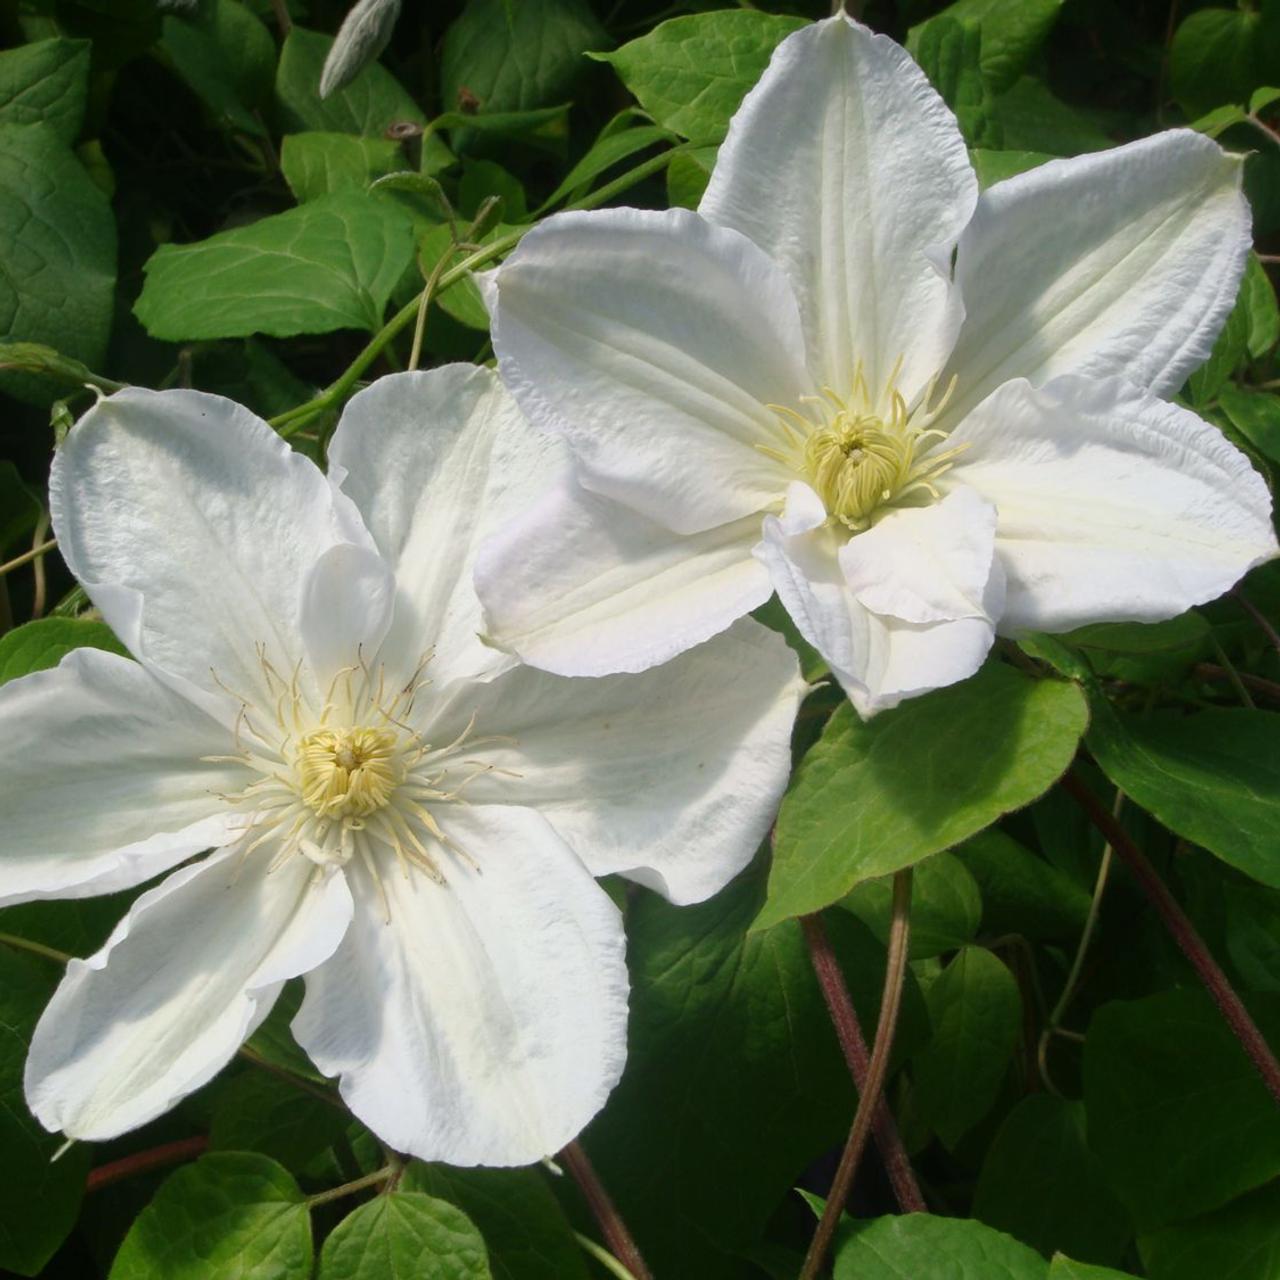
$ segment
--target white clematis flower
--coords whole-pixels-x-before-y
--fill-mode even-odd
[[[350,1109],[390,1146],[427,1159],[499,1165],[532,1162],[570,1141],[602,1104],[624,1065],[627,982],[620,915],[592,876],[619,871],[684,903],[711,895],[745,864],[766,831],[788,774],[790,730],[803,683],[781,638],[748,621],[654,674],[575,682],[526,668],[482,645],[471,573],[475,545],[564,465],[524,423],[489,370],[458,366],[386,378],[352,400],[333,439],[329,478],[245,410],[222,398],[191,392],[120,391],[86,414],[57,456],[50,489],[61,553],[138,662],[90,649],[0,689],[0,901],[87,895],[137,884],[212,846],[215,851],[145,891],[99,953],[70,965],[35,1034],[25,1074],[28,1103],[45,1127],[82,1139],[107,1139],[152,1119],[211,1078],[269,1012],[286,979],[306,974],[306,997],[292,1030],[321,1071],[336,1076]]]
[[[568,441],[576,456],[577,480],[545,496],[483,552],[476,578],[494,639],[531,663],[567,675],[641,670],[713,635],[776,592],[864,715],[975,672],[998,631],[1061,630],[1100,620],[1159,620],[1218,595],[1276,549],[1265,483],[1213,426],[1164,400],[1206,356],[1232,304],[1250,242],[1239,160],[1192,131],[1172,131],[1106,153],[1052,162],[980,194],[954,117],[901,47],[840,15],[789,36],[734,118],[699,211],[566,213],[548,220],[486,281],[501,375],[533,424]]]

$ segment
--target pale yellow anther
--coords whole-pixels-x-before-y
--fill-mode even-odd
[[[821,397],[803,397],[804,411],[773,405],[787,444],[780,449],[765,447],[762,451],[793,468],[813,489],[823,503],[830,521],[856,533],[868,527],[877,511],[925,494],[939,497],[934,483],[950,466],[959,448],[934,452],[934,444],[945,437],[943,432],[929,427],[948,402],[952,389],[949,385],[938,404],[930,406],[934,389],[932,382],[914,408],[909,407],[897,385],[903,363],[899,357],[882,391],[873,395],[859,361],[847,397],[825,386]]]
[[[385,729],[369,728],[323,728],[305,735],[299,743],[296,758],[300,792],[305,803],[321,816],[331,818],[365,817],[386,806],[404,775],[395,734]]]

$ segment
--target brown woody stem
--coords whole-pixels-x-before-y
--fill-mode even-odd
[[[860,1095],[865,1093],[870,1064],[870,1053],[844,977],[834,954],[821,915],[816,913],[800,919],[810,958],[848,1067]],[[872,1130],[899,1206],[904,1213],[928,1211],[902,1141],[885,1099],[880,1097],[873,1113]]]
[[[636,1280],[652,1280],[652,1275],[625,1223],[581,1145],[575,1140],[561,1150],[559,1157],[577,1183],[613,1254]]]
[[[883,1090],[897,1022],[906,967],[912,875],[909,867],[894,874],[893,900],[884,990],[876,1032],[866,1077],[852,1125],[821,1219],[810,1245],[798,1280],[815,1280],[831,1246],[861,1158]]]
[[[1061,780],[1062,787],[1080,806],[1114,851],[1126,864],[1135,880],[1194,969],[1276,1101],[1280,1104],[1280,1064],[1225,974],[1215,960],[1192,922],[1146,857],[1118,821],[1075,772],[1069,770]]]

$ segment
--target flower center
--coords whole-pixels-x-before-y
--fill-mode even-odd
[[[386,729],[362,727],[341,729],[320,729],[305,735],[297,744],[296,765],[300,793],[305,803],[325,818],[366,817],[385,806],[404,777],[405,769],[399,757],[397,735]]]
[[[304,694],[301,664],[290,679],[283,678],[259,647],[264,691],[255,699],[245,698],[214,678],[240,705],[233,730],[234,754],[204,757],[208,760],[245,765],[248,785],[223,799],[243,816],[243,857],[266,845],[274,851],[273,867],[298,854],[321,867],[361,860],[387,903],[380,868],[388,854],[405,874],[414,868],[443,885],[445,858],[458,858],[474,867],[474,860],[441,827],[441,816],[475,777],[494,771],[494,766],[462,757],[463,751],[498,739],[474,737],[474,718],[444,743],[430,743],[413,727],[415,698],[429,682],[424,676],[430,651],[404,685],[388,688],[384,669],[371,670],[358,653],[356,663],[336,674],[321,698]]]
[[[939,452],[934,447],[946,434],[929,426],[946,406],[955,383],[948,387],[937,404],[930,406],[935,384],[931,382],[914,407],[909,406],[897,386],[903,360],[898,359],[884,389],[877,396],[870,393],[860,361],[856,366],[852,388],[846,397],[825,386],[820,396],[803,396],[801,410],[775,405],[767,406],[776,413],[785,441],[780,448],[760,446],[762,452],[786,464],[814,489],[828,513],[828,524],[838,523],[853,533],[866,529],[879,509],[921,498],[940,496],[934,482],[949,468],[960,447]]]

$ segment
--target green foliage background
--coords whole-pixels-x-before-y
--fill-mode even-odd
[[[679,910],[640,890],[625,896],[633,989],[628,1072],[583,1139],[660,1280],[795,1277],[814,1216],[794,1187],[825,1194],[855,1099],[795,918],[820,909],[869,1035],[885,967],[890,872],[914,865],[913,945],[888,1095],[933,1214],[900,1216],[874,1150],[865,1159],[833,1261],[841,1280],[1277,1280],[1280,1276],[1280,1111],[1124,869],[1104,870],[1103,842],[1056,780],[1073,763],[1156,865],[1274,1045],[1280,1034],[1280,564],[1255,570],[1238,593],[1164,624],[1103,626],[1002,650],[975,679],[860,724],[828,684],[806,702],[773,852],[711,903]],[[632,0],[410,0],[382,59],[327,101],[316,96],[321,66],[346,7],[335,1],[0,0],[0,562],[46,541],[45,485],[52,445],[98,385],[192,386],[242,400],[320,462],[340,405],[360,380],[406,365],[424,281],[432,282],[421,363],[490,358],[486,316],[466,269],[498,260],[539,217],[573,204],[696,205],[731,114],[784,34],[824,12],[819,4]],[[580,1241],[598,1234],[570,1182],[548,1170],[460,1170],[412,1163],[379,1181],[388,1158],[290,1042],[288,997],[228,1071],[165,1118],[118,1141],[63,1154],[26,1113],[20,1086],[26,1041],[67,955],[92,952],[128,903],[128,895],[0,911],[0,1271],[49,1277],[585,1280],[610,1274]],[[1257,251],[1215,354],[1182,393],[1270,475],[1280,464],[1280,320],[1271,275],[1280,240],[1280,1],[869,0],[864,19],[906,43],[958,115],[984,185],[1041,163],[1188,124],[1247,154]],[[52,554],[0,576],[0,682],[56,663],[71,647],[116,644]]]

